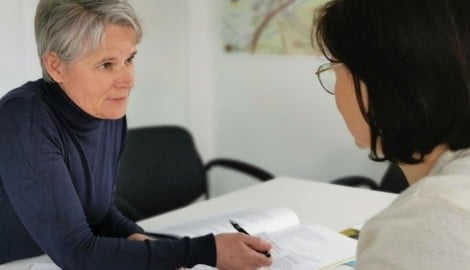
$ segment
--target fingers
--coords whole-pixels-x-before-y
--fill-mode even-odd
[[[246,238],[245,236],[244,242],[250,247],[255,250],[259,252],[264,253],[268,252],[272,247],[270,243],[260,238],[256,237],[247,236]]]
[[[237,233],[231,233],[229,234],[224,234],[216,235],[217,261],[217,268],[221,270],[254,270],[263,267],[270,266],[272,263],[272,259],[261,252],[269,251],[271,247],[269,243],[259,238]]]
[[[150,239],[147,235],[141,234],[139,233],[135,233],[130,235],[126,238],[130,240],[140,241],[144,241]]]

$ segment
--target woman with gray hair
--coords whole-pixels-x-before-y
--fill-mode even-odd
[[[123,149],[126,133],[126,114],[128,98],[134,82],[133,59],[137,52],[136,47],[142,36],[141,27],[133,9],[125,0],[88,1],[84,0],[41,0],[37,8],[35,23],[36,40],[43,73],[43,79],[28,83],[6,94],[0,101],[0,202],[0,263],[40,255],[46,253],[62,269],[173,269],[201,264],[216,266],[220,269],[254,269],[271,264],[272,260],[261,253],[270,249],[270,244],[258,238],[236,233],[204,236],[196,238],[150,241],[141,228],[123,216],[114,206],[113,195],[119,157]]]

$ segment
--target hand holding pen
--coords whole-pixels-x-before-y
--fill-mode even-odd
[[[251,235],[249,233],[236,222],[232,220],[230,220],[231,225],[239,232],[247,235]],[[259,252],[264,254],[265,256],[269,258],[270,256],[271,258],[271,254],[267,251],[259,251]]]
[[[263,251],[267,251],[272,248],[271,244],[265,240],[261,238],[240,233],[226,232],[228,233],[215,234],[216,254],[217,255],[216,262],[216,268],[221,270],[236,269],[256,270],[265,267],[269,267],[273,262],[273,258],[267,256]]]

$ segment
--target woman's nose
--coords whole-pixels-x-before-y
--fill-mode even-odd
[[[130,88],[133,86],[134,82],[134,70],[133,66],[126,66],[124,67],[123,67],[119,75],[117,82],[118,86],[124,88]]]

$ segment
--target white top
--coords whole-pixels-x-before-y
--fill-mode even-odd
[[[391,205],[367,222],[361,230],[357,254],[357,270],[411,269],[415,270],[424,269],[428,270],[439,269],[470,269],[470,150],[463,150],[455,152],[445,152],[439,159],[431,171],[430,175],[422,179],[403,192]]]

